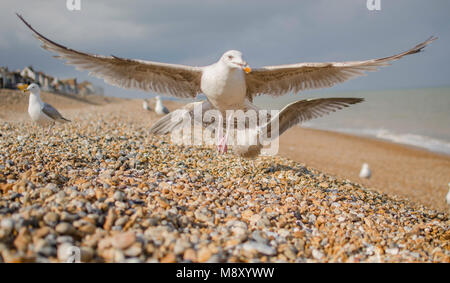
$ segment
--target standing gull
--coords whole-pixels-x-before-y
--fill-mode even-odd
[[[26,88],[25,92],[29,91],[30,93],[28,111],[30,118],[35,122],[43,126],[50,126],[56,122],[65,123],[70,121],[62,116],[53,106],[42,101],[40,95],[40,88],[37,84],[33,83]]]
[[[163,104],[160,96],[156,96],[155,112],[159,115],[164,115],[169,113],[169,111]]]
[[[449,189],[449,190],[446,196],[446,201],[449,206],[450,204],[450,183],[448,183]]]
[[[149,111],[151,111],[151,109],[149,105],[147,100],[145,98],[143,101],[143,109]]]
[[[220,111],[253,108],[252,100],[255,96],[262,95],[280,96],[290,93],[297,93],[304,90],[329,87],[356,77],[364,75],[368,71],[373,71],[407,55],[418,53],[427,45],[438,38],[432,37],[407,51],[392,56],[376,59],[358,61],[315,63],[301,63],[273,66],[268,66],[252,70],[244,59],[241,52],[234,50],[225,52],[217,62],[209,66],[197,67],[141,60],[91,54],[70,49],[47,38],[38,32],[19,15],[17,15],[42,43],[43,48],[58,54],[58,58],[64,59],[69,64],[73,65],[79,70],[87,70],[90,74],[103,79],[106,83],[125,88],[132,88],[164,94],[182,98],[194,98],[201,93],[205,94],[212,107]]]
[[[371,176],[371,171],[369,166],[368,163],[363,163],[362,167],[360,171],[359,176],[360,178],[364,178],[369,179]]]

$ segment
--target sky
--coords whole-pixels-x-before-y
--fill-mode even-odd
[[[14,13],[18,12],[35,28],[49,38],[68,47],[85,52],[129,58],[199,66],[213,64],[228,49],[240,50],[252,68],[271,65],[305,62],[318,62],[360,60],[389,56],[408,49],[432,35],[440,38],[429,46],[422,53],[406,57],[379,71],[344,83],[324,91],[348,91],[398,89],[449,86],[450,62],[450,22],[448,18],[450,0],[381,0],[381,11],[370,11],[365,0],[244,1],[226,0],[193,1],[181,0],[150,1],[128,0],[81,0],[81,11],[68,11],[65,0],[2,0],[0,12],[0,66],[7,66],[12,70],[31,65],[36,69],[59,78],[76,77],[79,81],[88,80],[104,88],[106,95],[126,97],[148,97],[154,94],[113,87],[52,57],[54,54],[40,48],[38,42]]]

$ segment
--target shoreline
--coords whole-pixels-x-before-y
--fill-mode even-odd
[[[369,135],[361,135],[342,132],[324,129],[315,128],[311,127],[306,128],[304,127],[300,127],[304,129],[309,129],[314,131],[323,132],[327,132],[331,134],[336,134],[345,136],[350,137],[362,138],[363,139],[372,140],[376,142],[381,142],[393,145],[397,145],[409,149],[417,151],[422,152],[425,154],[429,154],[442,157],[449,157],[450,159],[450,154],[446,154],[445,152],[442,152],[430,150],[426,148],[409,144],[401,143]]]
[[[307,126],[309,127],[302,127],[302,128],[314,130],[319,131],[327,132],[351,136],[358,137],[375,140],[403,146],[407,148],[415,149],[420,151],[424,151],[429,153],[433,153],[437,155],[440,155],[450,157],[450,153],[447,153],[443,151],[433,150],[425,147],[412,144],[404,143],[400,142],[396,142],[392,140],[385,138],[378,137],[374,135],[366,134],[362,134],[350,133],[342,131],[337,131],[330,129],[326,129],[311,127]],[[435,139],[431,137],[427,136],[423,136],[423,137]],[[443,140],[439,140],[437,141],[442,141],[443,143]]]

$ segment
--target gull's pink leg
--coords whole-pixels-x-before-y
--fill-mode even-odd
[[[50,134],[52,130],[52,126],[53,128],[54,123],[50,123],[47,129],[46,135],[50,135]]]
[[[222,137],[221,132],[219,132],[218,145],[217,147],[220,154],[224,154],[226,153],[228,148],[227,145],[228,137],[231,125],[231,121],[233,117],[231,114],[227,121],[227,127],[226,132],[224,137]]]
[[[221,127],[219,131],[219,126],[216,130],[217,134],[217,149],[219,153],[221,150],[221,146],[223,142],[224,137],[223,136],[223,131]]]
[[[226,136],[224,137],[222,137],[219,142],[218,146],[218,150],[220,154],[223,154],[227,152],[227,140]]]

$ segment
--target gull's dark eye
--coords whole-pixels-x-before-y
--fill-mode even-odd
[[[233,59],[233,57],[234,56],[230,55],[229,54],[228,59]]]

